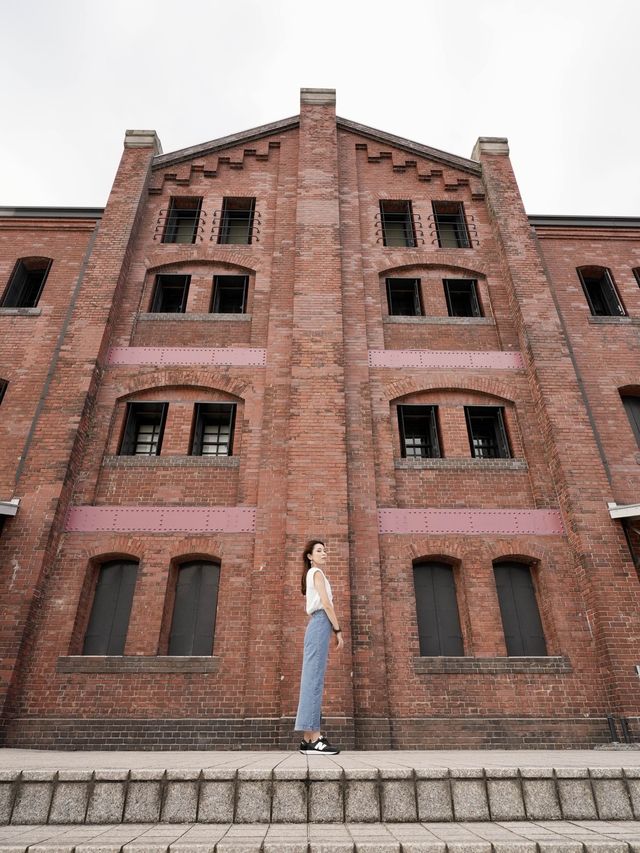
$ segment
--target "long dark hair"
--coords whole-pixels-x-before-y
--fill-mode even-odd
[[[316,544],[326,545],[322,540],[317,540],[313,539],[313,540],[308,541],[302,554],[304,567],[301,576],[301,589],[302,595],[306,595],[306,578],[308,570],[311,568],[311,563],[307,555],[311,553]]]

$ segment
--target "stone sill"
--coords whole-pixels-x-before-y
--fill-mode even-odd
[[[383,323],[394,324],[403,324],[407,323],[425,325],[468,325],[495,326],[495,322],[493,318],[489,317],[451,317],[399,315],[389,315],[383,317]]]
[[[229,469],[238,468],[240,463],[239,456],[198,456],[184,455],[150,456],[108,455],[103,458],[103,467],[115,468],[182,467],[224,468]]]
[[[246,322],[250,323],[252,319],[252,314],[218,313],[173,313],[149,312],[149,313],[138,313],[138,321],[153,322],[165,321],[184,322]]]
[[[616,325],[623,325],[640,326],[640,318],[637,318],[625,316],[599,316],[589,315],[587,319],[590,324],[597,325],[607,325],[611,324]]]
[[[563,655],[558,656],[524,657],[476,657],[454,656],[430,657],[414,657],[414,671],[418,674],[465,674],[476,675],[521,674],[562,674],[572,672],[572,667],[567,657]]]
[[[457,459],[447,458],[421,458],[417,459],[405,458],[396,458],[393,463],[396,470],[414,470],[429,469],[433,470],[480,471],[496,470],[501,471],[525,471],[529,469],[526,459],[486,459],[469,457]]]
[[[102,656],[74,655],[58,657],[56,671],[60,673],[115,673],[209,673],[218,671],[220,658],[212,656]]]
[[[42,309],[37,307],[25,308],[4,308],[0,308],[0,315],[11,316],[40,316],[42,313]]]

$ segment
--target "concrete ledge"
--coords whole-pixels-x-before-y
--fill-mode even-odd
[[[449,657],[414,657],[414,671],[419,674],[470,674],[474,675],[525,674],[549,674],[553,675],[571,672],[572,668],[567,656],[523,657],[484,657],[480,658],[459,656]]]
[[[224,322],[229,321],[235,323],[252,322],[252,314],[202,313],[186,313],[142,312],[137,315],[137,322]]]
[[[150,672],[173,673],[209,673],[218,671],[220,664],[220,658],[211,656],[109,656],[97,656],[79,655],[77,656],[62,656],[57,659],[56,671],[62,673],[133,673]]]

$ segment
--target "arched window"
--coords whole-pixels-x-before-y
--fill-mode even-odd
[[[219,563],[198,560],[182,564],[178,571],[168,653],[172,655],[200,655],[204,656],[212,654],[216,615],[220,568]]]
[[[638,445],[640,448],[640,396],[636,394],[621,392],[621,397],[625,410]]]
[[[494,572],[508,656],[547,656],[546,643],[529,566],[519,563],[506,561],[494,564]]]
[[[52,263],[52,259],[41,257],[19,258],[14,268],[8,285],[3,295],[0,307],[6,308],[27,307],[36,307],[38,302]]]
[[[100,566],[93,604],[83,646],[83,655],[123,655],[138,567],[137,561],[123,560],[115,560],[104,563]]]
[[[453,570],[450,565],[440,562],[417,562],[413,566],[420,651],[420,656],[464,656],[463,642],[458,610]]]
[[[585,266],[577,269],[580,280],[592,314],[596,316],[622,316],[626,313],[616,289],[610,270],[599,266]]]

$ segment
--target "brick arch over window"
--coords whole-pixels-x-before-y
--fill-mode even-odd
[[[138,374],[123,382],[124,390],[116,400],[123,401],[135,394],[169,388],[187,387],[193,389],[216,393],[221,391],[232,396],[244,401],[252,385],[239,379],[226,376],[219,372],[211,370],[183,369],[176,369],[166,368],[159,370],[153,370]]]
[[[222,267],[230,273],[236,273],[246,275],[256,275],[256,268],[249,267],[242,263],[236,263],[228,259],[202,258],[186,259],[162,263],[147,268],[146,275],[152,274],[175,273],[180,272],[183,267],[187,266],[191,267],[196,266],[201,269]]]
[[[472,392],[484,395],[500,402],[514,404],[513,393],[509,385],[496,379],[486,378],[470,378],[457,382],[448,381],[445,385],[435,382],[425,382],[418,378],[405,378],[385,383],[386,398],[390,404],[396,403],[411,395],[426,392]]]
[[[438,263],[434,263],[434,253],[414,250],[411,254],[411,263],[407,265],[407,257],[406,250],[395,252],[385,251],[386,266],[377,271],[380,276],[398,273],[409,268],[419,267],[426,270],[437,270],[442,269],[472,275],[481,275],[486,276],[488,272],[487,265],[481,261],[474,259],[474,267],[460,266],[458,253],[453,252],[448,256],[446,250],[440,249],[438,256]]]
[[[480,263],[473,267],[463,266],[456,264],[446,264],[440,263],[434,264],[432,260],[428,263],[422,263],[414,262],[410,264],[405,263],[391,267],[386,267],[380,270],[378,274],[381,277],[393,276],[422,271],[426,273],[443,273],[445,277],[451,276],[478,277],[486,278],[487,274],[484,264]]]
[[[260,272],[264,270],[266,262],[261,258],[255,258],[255,268],[246,268],[247,255],[239,251],[230,249],[226,250],[216,244],[207,245],[203,243],[198,245],[171,244],[170,249],[172,257],[171,263],[176,265],[201,264],[215,264],[226,265],[246,269],[252,272]],[[155,270],[167,264],[166,246],[162,249],[158,248],[154,249],[149,253],[147,270]]]

